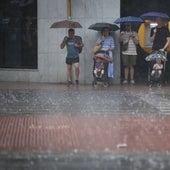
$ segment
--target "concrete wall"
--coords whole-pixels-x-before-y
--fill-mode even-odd
[[[67,0],[38,0],[38,70],[9,69],[0,69],[0,81],[15,81],[38,82],[49,82],[62,83],[66,81],[66,68],[65,61],[66,49],[61,50],[59,46],[64,37],[67,33],[68,29],[63,28],[57,29],[50,29],[51,23],[62,20],[67,19]],[[98,22],[112,22],[120,16],[120,0],[71,0],[71,18],[76,21],[80,22],[83,28],[79,29],[76,29],[76,34],[82,36],[85,46],[82,53],[80,55],[80,83],[85,84],[91,84],[92,80],[93,80],[92,73],[93,62],[92,57],[92,48],[99,34],[97,31],[89,30],[88,27],[92,24]],[[118,31],[113,34],[116,41],[115,58],[115,83],[120,83],[120,58],[119,45],[117,41],[117,38],[119,31]]]

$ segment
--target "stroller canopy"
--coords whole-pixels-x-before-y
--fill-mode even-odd
[[[144,59],[147,61],[152,61],[157,59],[158,58],[159,58],[163,61],[167,61],[167,58],[164,51],[153,51]]]
[[[107,54],[103,53],[97,53],[96,56],[95,54],[93,58],[96,59],[98,58],[104,60],[106,62],[113,62],[113,61]]]

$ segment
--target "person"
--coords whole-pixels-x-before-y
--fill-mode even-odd
[[[156,50],[165,51],[169,45],[170,41],[170,34],[168,29],[166,25],[165,24],[164,20],[162,18],[158,17],[156,20],[157,24],[157,26],[152,28],[151,31],[150,36],[150,40],[152,44],[153,42],[152,46],[152,50]]]
[[[158,72],[159,76],[160,77],[162,73],[163,65],[161,62],[161,60],[162,59],[158,58],[157,57],[156,62],[153,66],[153,68],[151,73],[152,77],[155,73],[156,72]]]
[[[120,34],[119,38],[119,42],[124,44],[127,43],[128,43],[128,48],[124,51],[122,51],[122,60],[124,67],[124,79],[123,84],[128,84],[129,77],[130,75],[130,82],[131,84],[135,84],[134,77],[134,66],[136,65],[137,51],[136,45],[140,42],[139,41],[138,35],[136,31],[132,31],[131,29],[131,25],[130,23],[126,23],[125,26],[125,31],[122,31]]]
[[[153,43],[152,46],[152,51],[161,51],[165,53],[166,56],[166,52],[168,47],[170,43],[170,33],[168,27],[166,25],[166,21],[162,18],[161,17],[157,17],[156,19],[157,25],[156,27],[151,28],[150,37],[150,42]],[[168,75],[167,76],[165,72],[163,79],[164,84],[165,83],[165,79],[167,79]],[[154,59],[150,64],[151,68],[154,65],[155,61]]]
[[[79,85],[79,74],[80,70],[79,65],[79,49],[82,48],[83,48],[84,44],[83,45],[82,38],[80,36],[76,36],[75,34],[75,30],[73,29],[69,29],[68,32],[68,36],[65,36],[63,40],[60,45],[61,50],[62,49],[66,46],[67,48],[67,52],[66,61],[65,61],[67,65],[67,82],[68,86],[72,85],[73,84],[72,75],[72,66],[74,67],[75,77],[75,81],[76,85]],[[78,37],[80,38],[77,38]]]
[[[103,59],[98,58],[97,60],[96,58],[96,65],[95,63],[94,73],[96,77],[98,77],[102,78],[102,76],[103,76],[105,72],[104,71],[104,64],[102,60]]]
[[[101,32],[101,36],[97,39],[96,44],[97,45],[101,45],[101,49],[97,52],[101,53],[105,53],[109,56],[112,61],[113,59],[113,51],[115,47],[115,42],[113,38],[110,34],[109,28],[107,27],[106,27],[102,29]],[[108,65],[107,71],[108,75],[109,80],[110,79],[113,79],[114,77],[113,61],[111,64],[111,61]]]

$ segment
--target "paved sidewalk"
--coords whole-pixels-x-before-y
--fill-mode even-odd
[[[75,169],[98,170],[102,169],[106,170],[110,169],[131,170],[157,169],[162,170],[170,170],[170,160],[169,158],[170,146],[169,142],[170,138],[170,86],[160,88],[154,87],[151,89],[144,85],[128,86],[119,86],[117,85],[106,88],[99,85],[96,89],[90,86],[73,86],[69,88],[64,85],[49,84],[41,83],[18,83],[2,82],[0,85],[0,132],[1,136],[0,141],[0,169],[16,170],[21,169],[37,170],[41,169],[56,170]]]

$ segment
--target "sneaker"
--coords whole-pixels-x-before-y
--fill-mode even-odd
[[[72,85],[72,81],[67,81],[67,86],[71,86]]]
[[[79,80],[75,80],[76,85],[79,85]]]
[[[161,84],[159,82],[157,86],[160,88],[161,88]]]
[[[130,84],[135,84],[135,82],[136,81],[132,80],[131,79]]]
[[[124,79],[123,84],[128,84],[128,82],[129,81],[125,80]]]

